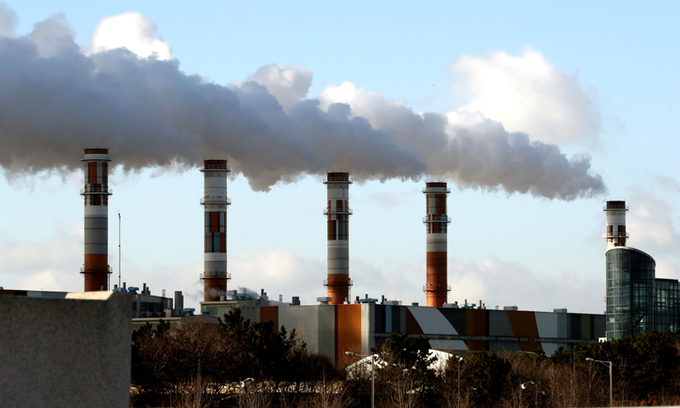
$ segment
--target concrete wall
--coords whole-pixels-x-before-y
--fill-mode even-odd
[[[65,299],[37,298],[14,296],[0,296],[0,405],[10,407],[129,407],[131,344],[131,331],[130,306],[132,299],[128,293],[110,292],[69,293]]]

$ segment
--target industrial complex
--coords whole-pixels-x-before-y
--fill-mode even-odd
[[[448,303],[449,284],[447,276],[447,236],[450,219],[447,215],[447,196],[451,192],[444,181],[427,182],[424,189],[426,212],[424,217],[426,258],[423,290],[427,306],[367,298],[350,298],[349,243],[349,220],[353,212],[348,205],[352,180],[348,172],[329,172],[324,180],[327,190],[327,201],[324,211],[327,221],[327,274],[322,283],[327,288],[327,296],[318,298],[317,304],[303,305],[294,297],[291,303],[269,301],[264,290],[259,297],[227,288],[232,275],[227,270],[227,210],[231,202],[227,195],[228,160],[208,158],[200,170],[204,177],[204,195],[200,202],[204,212],[204,270],[200,277],[204,284],[204,297],[200,312],[184,308],[182,293],[178,290],[173,298],[152,295],[145,283],[141,289],[120,282],[111,287],[108,260],[108,199],[112,193],[108,186],[108,168],[111,161],[107,148],[85,148],[83,158],[85,183],[81,193],[84,198],[84,263],[82,269],[85,292],[108,290],[132,293],[131,317],[135,326],[164,319],[178,325],[186,318],[200,318],[210,322],[238,307],[245,318],[255,321],[272,321],[276,328],[284,327],[302,332],[311,349],[337,362],[347,351],[368,354],[378,341],[394,332],[427,337],[432,348],[440,350],[504,350],[533,352],[541,350],[549,354],[561,346],[567,348],[580,343],[589,343],[652,331],[676,330],[679,324],[680,286],[677,280],[655,279],[655,260],[645,252],[625,246],[628,235],[625,224],[626,201],[608,201],[603,209],[606,213],[606,314],[568,313],[567,309],[555,309],[551,312],[520,311],[515,306],[494,309],[466,304]],[[57,298],[66,297],[66,293],[19,290],[0,290],[1,295]]]

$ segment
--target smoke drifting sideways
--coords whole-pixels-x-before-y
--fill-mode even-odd
[[[352,107],[345,103],[333,103],[323,106],[319,99],[303,99],[311,83],[311,72],[300,67],[288,69],[275,65],[260,68],[253,78],[225,87],[182,72],[176,59],[141,58],[124,48],[87,54],[77,44],[62,14],[36,25],[30,35],[0,37],[0,161],[7,178],[46,171],[69,171],[77,169],[83,146],[108,146],[113,159],[126,170],[139,170],[150,167],[176,165],[187,168],[199,165],[205,157],[227,157],[235,172],[244,174],[254,190],[267,190],[278,182],[292,181],[304,174],[322,175],[331,170],[349,170],[355,180],[418,179],[422,177],[452,180],[465,187],[530,194],[551,199],[572,200],[606,193],[601,176],[591,173],[589,157],[567,158],[558,146],[533,140],[523,133],[507,133],[501,124],[475,114],[416,113],[404,106],[381,110],[380,127],[363,117],[352,115]],[[283,77],[290,86],[273,83]]]

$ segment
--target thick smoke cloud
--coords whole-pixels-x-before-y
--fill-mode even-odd
[[[78,167],[83,146],[109,146],[114,163],[133,169],[177,163],[189,166],[199,165],[204,157],[226,157],[235,171],[245,174],[254,189],[265,190],[279,181],[290,181],[302,174],[323,174],[330,170],[347,170],[357,179],[419,178],[423,176],[452,179],[465,186],[518,192],[568,200],[605,192],[601,177],[590,174],[588,158],[567,159],[557,146],[530,140],[525,134],[508,134],[500,124],[484,119],[457,118],[433,113],[418,114],[389,100],[377,105],[363,117],[359,106],[320,99],[301,99],[311,82],[311,72],[294,67],[291,72],[274,65],[264,68],[247,81],[228,88],[182,73],[177,60],[144,59],[122,48],[87,55],[76,45],[67,24],[58,17],[37,25],[33,33],[22,38],[0,37],[0,163],[9,174],[49,170],[69,170]],[[288,81],[288,85],[273,86],[282,80]],[[286,87],[292,92],[285,97]]]
[[[400,102],[385,100],[379,92],[368,92],[347,82],[337,87],[327,86],[319,95],[322,107],[341,102],[352,105],[354,114],[365,118],[375,127],[382,129],[392,129],[392,133],[399,144],[415,152],[427,162],[429,175],[455,180],[462,186],[490,189],[502,189],[510,193],[530,193],[536,196],[569,200],[582,196],[598,195],[606,189],[600,176],[591,174],[589,157],[577,156],[569,159],[562,153],[557,145],[533,141],[524,133],[508,133],[501,123],[490,120],[480,113],[458,112],[454,111],[444,115],[432,113],[415,113]]]

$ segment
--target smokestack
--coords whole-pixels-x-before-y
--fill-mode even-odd
[[[426,294],[428,307],[442,307],[447,300],[447,296],[450,288],[447,284],[447,226],[451,221],[446,212],[446,204],[447,196],[450,192],[445,182],[428,182],[423,192],[426,196],[427,215],[423,220],[427,228],[426,241],[427,255],[426,262],[427,284],[423,289]]]
[[[227,196],[227,175],[231,170],[227,165],[227,160],[204,160],[204,167],[200,169],[204,176],[204,196],[200,202],[204,209],[204,273],[200,276],[204,283],[204,301],[219,301],[221,296],[226,296],[227,282],[231,279],[231,275],[227,273],[227,245],[226,240],[227,208],[231,203]]]
[[[616,247],[626,247],[626,241],[629,236],[626,230],[626,212],[629,210],[624,201],[620,200],[618,201],[607,201],[604,210],[606,212],[607,222],[606,233],[603,235],[607,243],[607,250]]]
[[[328,203],[324,213],[327,217],[327,279],[323,282],[327,290],[327,296],[333,299],[329,304],[342,304],[349,299],[349,289],[352,285],[349,275],[348,219],[353,214],[348,204],[348,195],[349,187],[352,182],[347,172],[329,172],[324,182],[327,186],[327,195]]]
[[[84,279],[84,291],[108,290],[108,278],[111,270],[108,264],[108,199],[112,192],[108,188],[108,163],[111,161],[108,154],[108,148],[85,148],[83,161],[84,169],[84,187],[81,191],[84,201],[84,264],[81,269]]]

